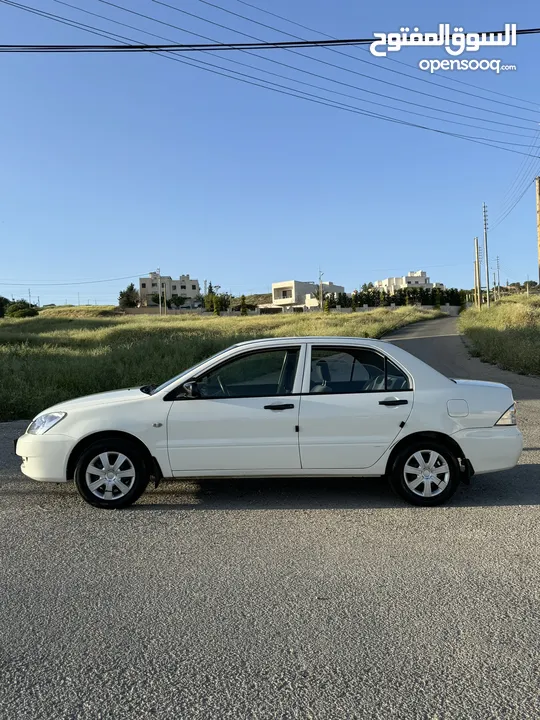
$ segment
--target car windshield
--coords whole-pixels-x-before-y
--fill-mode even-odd
[[[150,395],[154,395],[164,390],[178,381],[182,376],[195,370],[211,360],[218,357],[231,348],[227,348],[224,350],[222,350],[215,354],[206,358],[200,362],[184,370],[174,377],[166,381],[160,385],[156,387],[151,390]]]

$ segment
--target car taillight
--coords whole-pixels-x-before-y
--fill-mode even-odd
[[[495,425],[498,426],[513,426],[517,424],[516,415],[516,407],[515,402],[499,419]]]

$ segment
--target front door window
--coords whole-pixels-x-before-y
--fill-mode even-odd
[[[298,360],[299,350],[295,349],[283,349],[253,353],[235,359],[211,371],[204,376],[198,379],[197,386],[201,398],[219,398],[266,397],[287,395],[292,393]]]

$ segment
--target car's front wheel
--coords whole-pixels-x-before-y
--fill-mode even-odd
[[[75,483],[78,491],[85,501],[94,506],[107,509],[117,509],[127,507],[136,501],[144,492],[149,481],[149,473],[144,456],[136,444],[122,438],[113,438],[109,439],[100,439],[87,448],[81,455],[77,463],[74,475]]]
[[[420,440],[404,448],[396,457],[390,475],[390,482],[393,488],[400,496],[411,504],[427,506],[433,506],[445,503],[456,491],[460,481],[460,470],[458,460],[446,446],[435,441],[427,440]]]

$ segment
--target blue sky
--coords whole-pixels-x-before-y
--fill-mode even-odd
[[[315,280],[320,265],[326,278],[351,290],[363,282],[426,268],[434,281],[469,288],[473,281],[473,236],[482,234],[482,202],[487,201],[492,222],[506,209],[503,201],[521,166],[531,180],[540,168],[537,160],[426,131],[325,107],[242,83],[152,54],[2,55],[0,81],[3,105],[0,121],[3,149],[0,170],[1,295],[40,297],[41,303],[114,302],[127,281],[55,286],[50,284],[134,276],[159,266],[164,274],[189,273],[235,292],[266,292],[274,280]],[[303,51],[304,58],[287,51],[267,51],[265,56],[328,77],[326,81],[241,53],[195,57],[369,110],[454,132],[525,144],[515,148],[529,154],[539,113],[531,105],[491,94],[489,101],[445,90],[451,87],[475,94],[474,88],[446,82],[442,72],[432,76],[350,47],[343,52],[376,64],[372,65],[319,48]],[[407,2],[362,3],[351,0],[249,0],[256,5],[337,37],[366,37],[406,25],[434,31],[441,21],[463,26],[466,31],[499,29],[508,21],[522,28],[539,25],[534,2],[449,3]],[[500,256],[501,280],[535,278],[537,269],[534,192],[532,185],[518,206],[490,236],[490,257]],[[444,75],[518,98],[538,102],[539,37],[519,37],[517,47],[476,54],[517,64],[516,73],[455,72]],[[1,43],[99,43],[107,41],[0,3]],[[221,41],[241,41],[247,38],[147,0],[110,0],[144,14]],[[180,42],[202,42],[190,34],[125,13],[99,0],[68,0],[73,5]],[[288,37],[234,17],[197,0],[163,0],[170,4],[266,41]],[[29,5],[149,43],[160,40],[75,10],[52,0],[21,0]],[[214,0],[218,5],[299,36],[315,36],[234,0]],[[413,66],[423,57],[442,57],[437,50],[404,49],[392,56]],[[435,113],[437,121],[403,113],[405,108],[423,113],[423,105],[464,114],[465,118]],[[421,104],[417,107],[361,92],[365,89]],[[294,78],[324,86],[327,92],[295,84]],[[444,118],[478,125],[477,129],[444,123]],[[360,72],[399,85],[395,88],[356,74]],[[486,123],[486,119],[522,126],[525,130]],[[331,89],[358,96],[358,100],[328,94]],[[368,103],[385,102],[401,108],[391,111]],[[253,65],[255,69],[231,65],[226,57]],[[261,68],[288,76],[286,80],[262,74]],[[413,79],[430,77],[446,87],[439,87]],[[519,135],[485,134],[496,127]],[[329,67],[312,59],[316,57],[350,70]],[[409,78],[382,70],[382,66],[413,75]],[[417,94],[416,90],[438,95],[450,102]]]

